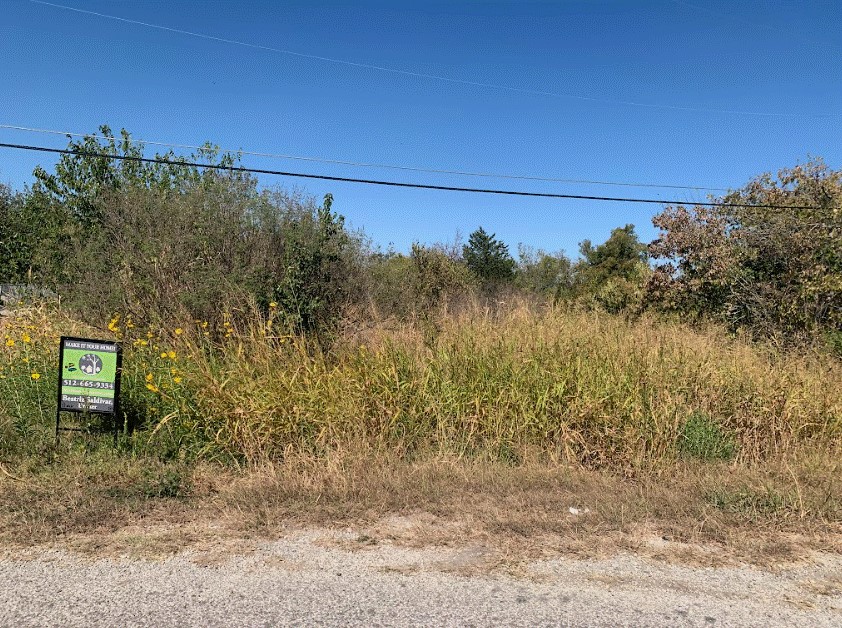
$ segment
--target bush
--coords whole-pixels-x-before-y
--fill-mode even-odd
[[[311,333],[326,342],[339,320],[347,300],[343,284],[349,272],[343,252],[353,243],[343,227],[342,218],[330,211],[329,198],[321,208],[311,200],[282,193],[257,193],[253,181],[224,179],[209,185],[178,192],[131,188],[119,191],[101,202],[102,224],[80,236],[72,269],[67,269],[75,283],[61,288],[66,300],[87,321],[108,320],[117,311],[135,324],[162,324],[171,320],[198,320],[210,323],[215,330],[218,323],[245,315],[256,306],[265,313],[274,302],[281,333]]]
[[[662,233],[650,246],[651,256],[660,261],[649,284],[651,302],[684,315],[711,316],[727,323],[732,330],[743,329],[756,336],[782,337],[790,343],[817,338],[824,333],[842,331],[842,249],[839,242],[842,225],[842,171],[832,171],[819,159],[791,169],[782,169],[775,178],[768,174],[756,178],[741,190],[728,194],[715,207],[669,208],[652,220]]]
[[[567,298],[571,296],[574,283],[574,278],[572,264],[569,258],[561,252],[554,254],[550,254],[542,250],[536,251],[530,247],[520,244],[519,249],[519,260],[515,282],[517,287],[527,292],[544,296],[557,301]]]
[[[645,285],[650,271],[647,263],[646,246],[639,241],[634,229],[634,225],[629,224],[623,227],[612,230],[610,237],[602,244],[595,246],[587,239],[580,244],[581,260],[574,266],[575,286],[574,292],[577,296],[579,303],[594,309],[600,309],[612,313],[619,313],[623,311],[639,311],[642,305]]]

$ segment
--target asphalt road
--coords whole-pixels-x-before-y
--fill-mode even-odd
[[[602,560],[559,559],[525,564],[513,574],[487,573],[488,553],[481,548],[408,549],[381,543],[352,551],[342,546],[343,536],[325,532],[301,532],[281,540],[260,545],[244,555],[187,551],[166,559],[92,558],[54,550],[7,551],[0,559],[0,626],[269,626],[273,625],[444,626],[770,626],[781,625],[842,626],[842,593],[839,589],[842,560],[837,556],[817,557],[810,563],[771,572],[753,567],[705,568],[676,565],[625,555]]]

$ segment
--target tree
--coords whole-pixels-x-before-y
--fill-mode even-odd
[[[832,171],[819,158],[789,169],[782,169],[775,177],[767,173],[752,180],[742,189],[726,194],[715,207],[670,207],[652,220],[661,230],[660,236],[650,246],[650,254],[659,261],[649,285],[649,293],[654,302],[684,314],[709,315],[725,321],[733,328],[744,328],[763,335],[782,335],[794,339],[824,332],[839,333],[842,329],[842,171]]]
[[[97,322],[117,311],[131,316],[136,323],[191,319],[211,322],[224,318],[223,312],[246,312],[254,303],[268,312],[272,303],[276,324],[284,324],[287,331],[305,332],[327,345],[351,296],[348,286],[353,264],[358,263],[360,245],[344,227],[344,218],[332,210],[332,196],[328,194],[321,205],[300,195],[258,189],[257,179],[247,173],[192,166],[187,161],[227,166],[236,164],[234,155],[221,155],[209,144],[187,159],[170,153],[163,156],[167,164],[138,162],[144,151],[124,129],[118,138],[104,125],[101,134],[70,142],[71,154],[63,155],[52,173],[36,168],[36,183],[18,212],[7,212],[6,195],[0,193],[0,226],[4,227],[0,251],[20,239],[33,249],[24,256],[40,282],[58,287],[65,303],[75,306],[84,319]],[[7,236],[6,225],[20,213],[31,220],[17,220]],[[39,226],[39,232],[23,231],[26,224]]]
[[[468,268],[487,286],[491,286],[514,279],[516,265],[508,250],[508,246],[495,238],[495,234],[489,234],[481,227],[480,227],[469,236],[468,244],[463,247],[463,256]]]
[[[640,242],[631,223],[614,229],[607,240],[602,244],[595,246],[587,239],[580,244],[581,259],[575,268],[577,290],[581,296],[603,309],[614,313],[639,307],[644,295],[644,287],[649,271],[646,245]]]
[[[287,325],[297,331],[314,334],[324,347],[329,345],[348,296],[345,289],[348,267],[343,254],[352,242],[344,226],[344,217],[332,211],[333,196],[327,193],[321,206],[287,215],[281,230],[282,241],[280,249],[282,262],[282,272],[274,285],[274,297],[286,319]]]
[[[54,173],[49,173],[38,165],[33,172],[36,180],[33,192],[45,202],[56,202],[63,207],[70,218],[86,229],[101,223],[101,201],[104,196],[117,190],[132,186],[163,190],[181,190],[223,178],[248,180],[250,176],[245,173],[227,172],[223,174],[213,169],[203,169],[187,164],[196,162],[230,167],[237,162],[237,155],[219,153],[219,148],[207,143],[186,158],[177,156],[172,150],[155,158],[169,163],[143,162],[144,144],[131,139],[130,133],[123,128],[117,137],[108,125],[100,125],[99,134],[86,135],[82,140],[68,142],[68,148],[72,153],[63,154],[56,165]]]
[[[55,286],[74,283],[78,278],[74,272],[73,256],[103,227],[103,202],[119,192],[133,188],[164,192],[183,192],[203,186],[209,187],[232,184],[256,187],[256,180],[245,173],[219,171],[191,166],[187,162],[197,162],[227,166],[237,163],[234,155],[220,154],[218,149],[208,143],[187,158],[177,156],[172,151],[155,157],[172,163],[149,163],[138,161],[144,154],[143,144],[132,140],[130,135],[124,128],[117,137],[107,125],[102,125],[98,132],[69,142],[68,149],[74,152],[62,155],[51,174],[39,166],[34,169],[35,183],[25,198],[24,211],[41,224],[38,238],[28,238],[31,248],[30,268],[37,281]]]
[[[613,229],[608,239],[602,244],[593,246],[590,240],[584,240],[580,245],[580,253],[584,262],[580,269],[584,276],[586,283],[595,286],[601,285],[611,278],[633,279],[638,275],[640,264],[647,262],[647,246],[639,241],[632,224],[628,224],[623,227]]]
[[[572,264],[569,258],[562,252],[552,254],[540,249],[536,250],[521,243],[518,248],[519,258],[516,280],[518,286],[528,291],[552,297],[557,300],[569,295],[573,283]]]
[[[16,283],[22,280],[31,264],[32,253],[31,249],[35,234],[30,233],[32,227],[23,220],[21,199],[6,186],[0,184],[0,283]]]

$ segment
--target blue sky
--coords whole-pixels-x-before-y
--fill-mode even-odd
[[[842,5],[835,1],[717,1],[441,2],[435,3],[331,2],[182,2],[174,0],[56,0],[57,4],[258,45],[363,64],[355,66],[199,38],[20,0],[0,0],[0,123],[89,133],[104,122],[145,139],[197,145],[207,140],[234,149],[433,168],[565,178],[739,188],[752,176],[822,155],[833,168],[842,167]],[[633,222],[645,240],[655,236],[650,220],[660,206],[573,200],[528,199],[262,177],[262,184],[299,188],[317,196],[333,192],[337,209],[380,244],[406,250],[412,241],[449,241],[482,225],[516,249],[518,242],[574,254],[581,239],[604,240],[613,227]],[[445,185],[702,201],[706,192],[462,177],[246,157],[245,166]],[[18,188],[30,183],[33,166],[52,164],[51,156],[0,149],[0,179]],[[65,138],[0,129],[0,141],[65,147]],[[365,64],[523,90],[500,89],[375,70]]]

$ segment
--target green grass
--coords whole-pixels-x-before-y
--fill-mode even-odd
[[[700,412],[694,412],[683,425],[679,437],[679,450],[683,455],[702,460],[728,460],[734,457],[737,448],[733,437],[724,431],[722,427]]]

